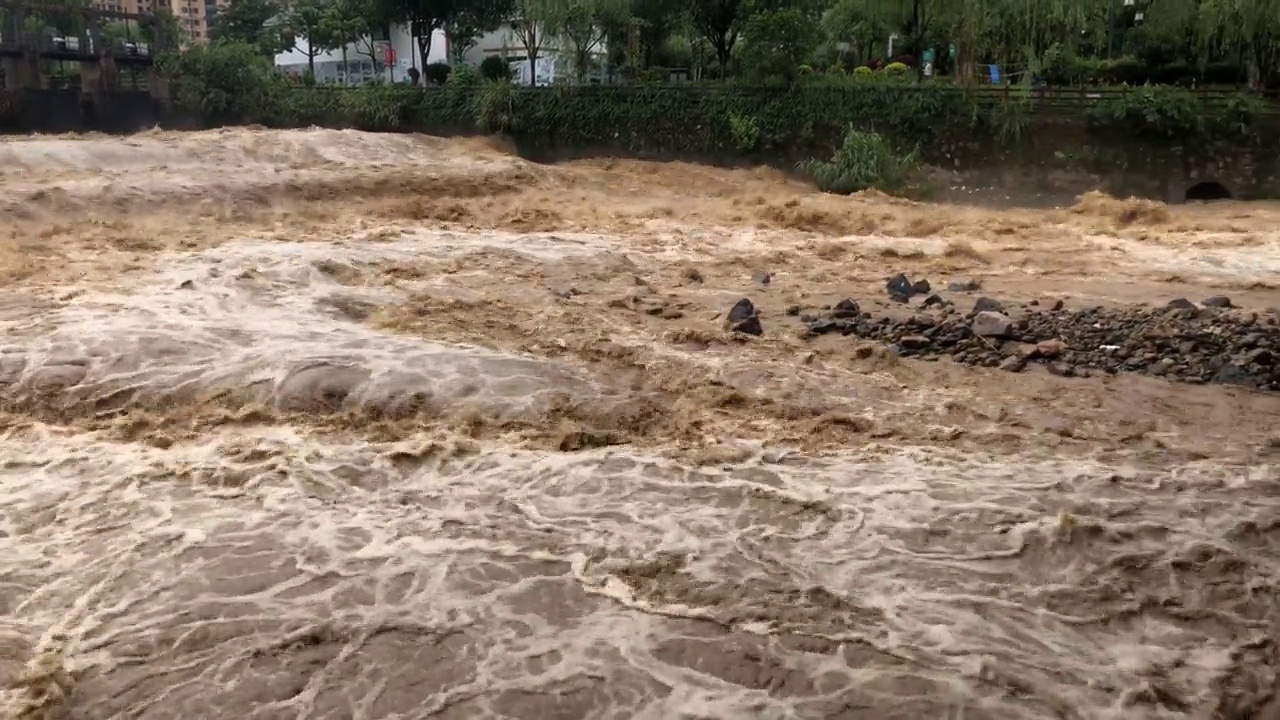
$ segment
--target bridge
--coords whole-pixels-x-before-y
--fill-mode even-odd
[[[109,128],[129,129],[160,113],[159,102],[167,96],[167,89],[155,70],[155,57],[176,46],[177,37],[166,37],[165,26],[155,14],[134,14],[79,6],[30,3],[19,0],[0,0],[0,130],[39,127],[52,131]]]

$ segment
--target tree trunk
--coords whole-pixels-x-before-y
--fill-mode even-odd
[[[346,87],[350,86],[349,77],[348,48],[347,44],[344,43],[342,47],[342,57],[343,79],[343,86]]]
[[[523,33],[517,33],[525,49],[530,71],[530,77],[529,84],[531,88],[537,85],[536,75],[537,61],[540,47],[539,38],[539,29],[535,21],[522,21],[525,25]]]
[[[373,40],[368,36],[363,36],[357,39],[356,46],[358,54],[369,57],[371,61],[371,67],[375,76],[378,74],[377,65],[378,67],[378,59],[375,45]]]
[[[428,62],[429,53],[432,43],[432,37],[434,33],[434,29],[428,24],[425,28],[425,32],[416,33],[416,40],[421,60],[419,65],[420,69],[424,71]],[[425,71],[422,76],[425,83]],[[417,28],[422,29],[420,25]]]
[[[732,43],[727,35],[719,37],[715,45],[721,80],[727,79],[727,71],[731,57]]]
[[[963,84],[967,84],[971,82],[973,78],[973,70],[966,61],[964,48],[966,47],[963,43],[957,42],[955,55],[949,59],[953,66],[952,70],[958,81]]]

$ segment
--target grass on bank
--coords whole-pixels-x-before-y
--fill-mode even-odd
[[[850,124],[845,133],[841,144],[830,160],[809,159],[798,164],[798,169],[813,180],[821,191],[836,194],[847,194],[872,189],[896,195],[906,188],[914,172],[920,168],[918,147],[905,155],[895,152],[886,139],[874,132],[859,131]]]

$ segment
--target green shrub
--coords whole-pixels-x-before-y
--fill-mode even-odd
[[[889,143],[877,133],[859,131],[850,125],[844,135],[843,142],[829,161],[809,160],[799,164],[798,169],[812,178],[820,190],[831,193],[847,194],[868,189],[876,189],[893,193],[904,187],[919,163],[916,150],[903,156],[895,153]]]
[[[1211,128],[1215,139],[1247,143],[1256,143],[1265,135],[1261,124],[1269,108],[1267,102],[1255,95],[1244,93],[1238,93],[1228,101],[1224,112],[1219,117],[1213,118]]]
[[[795,8],[787,8],[772,12],[756,13],[745,23],[738,60],[742,79],[753,82],[791,81],[797,74],[797,68],[808,60],[820,38],[820,28],[815,16]]]
[[[1069,57],[1066,52],[1052,49],[1046,53],[1041,78],[1051,85],[1178,85],[1188,87],[1195,84],[1232,85],[1243,83],[1244,74],[1241,66],[1233,64],[1210,64],[1203,68],[1182,62],[1153,64],[1127,57],[1113,60]]]
[[[270,60],[262,55],[256,46],[242,43],[217,43],[209,45],[197,45],[180,54],[166,55],[160,59],[160,69],[172,79],[172,95],[175,107],[181,112],[198,119],[208,126],[256,123],[270,123],[280,112],[281,99],[287,89],[287,81],[275,73]]]
[[[874,74],[871,68],[865,65],[861,65],[854,68],[854,74],[861,76],[868,76]]]
[[[449,64],[441,62],[427,64],[423,69],[422,77],[425,83],[436,85],[442,85],[446,83],[452,73],[452,69]]]
[[[480,74],[485,78],[491,81],[509,81],[512,75],[508,63],[499,56],[489,55],[484,58],[479,67]]]
[[[450,73],[442,89],[434,89],[421,94],[416,122],[419,126],[451,131],[462,131],[476,128],[481,90],[486,82],[478,69],[461,64]]]
[[[1031,129],[1033,107],[1028,86],[1009,89],[1002,97],[999,102],[989,109],[985,117],[987,131],[1002,144],[1010,144],[1020,142]]]
[[[906,64],[899,62],[891,62],[885,66],[882,70],[884,74],[892,76],[895,75],[900,76],[909,74],[911,69]]]
[[[706,86],[687,85],[571,87],[556,91],[516,88],[509,98],[511,116],[519,120],[513,133],[517,142],[529,147],[554,148],[614,147],[625,152],[735,156],[749,150],[798,159],[829,153],[838,146],[847,125],[876,130],[904,143],[934,147],[941,138],[968,135],[978,111],[972,99],[960,88],[920,88],[900,82],[859,82],[815,77],[782,89],[732,85]],[[748,118],[756,132],[741,130]]]
[[[413,87],[380,83],[372,83],[350,92],[343,98],[351,121],[357,129],[372,131],[397,131],[414,121],[414,106],[422,96],[422,91]]]
[[[502,82],[490,82],[483,87],[476,100],[474,108],[476,127],[483,132],[513,135],[518,132],[517,117],[514,112],[513,94],[516,88],[510,83]]]
[[[727,158],[749,154],[781,161],[824,156],[849,145],[848,129],[873,134],[896,147],[928,148],[942,158],[954,147],[990,141],[1009,143],[1028,136],[1034,118],[1035,94],[1020,90],[995,103],[940,80],[921,85],[901,70],[874,73],[862,66],[849,75],[803,73],[787,86],[769,88],[738,84],[644,84],[621,86],[567,86],[537,90],[489,80],[480,69],[458,65],[442,84],[419,88],[376,83],[357,89],[303,87],[278,75],[252,45],[221,44],[195,47],[181,56],[165,57],[160,66],[171,75],[175,109],[207,126],[255,123],[281,127],[316,125],[381,131],[418,130],[429,132],[502,132],[523,147],[548,151],[607,147],[621,152]],[[1099,103],[1086,114],[1092,131],[1131,139],[1181,143],[1262,142],[1266,107],[1256,96],[1241,94],[1221,113],[1208,113],[1197,93],[1174,87],[1141,87]]]
[[[1142,86],[1122,95],[1102,100],[1090,110],[1088,118],[1092,129],[1142,139],[1194,141],[1202,138],[1206,129],[1205,116],[1196,92],[1176,87]]]
[[[651,67],[643,70],[639,74],[639,81],[646,84],[659,84],[668,82],[670,75],[669,69],[664,67]]]
[[[755,118],[742,116],[731,113],[728,117],[729,127],[734,147],[743,152],[750,153],[758,149],[760,144],[760,130]]]

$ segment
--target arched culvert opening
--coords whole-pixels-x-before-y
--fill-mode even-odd
[[[1184,201],[1205,201],[1228,200],[1234,199],[1231,192],[1225,185],[1216,181],[1203,181],[1193,185],[1186,190],[1184,196]]]

